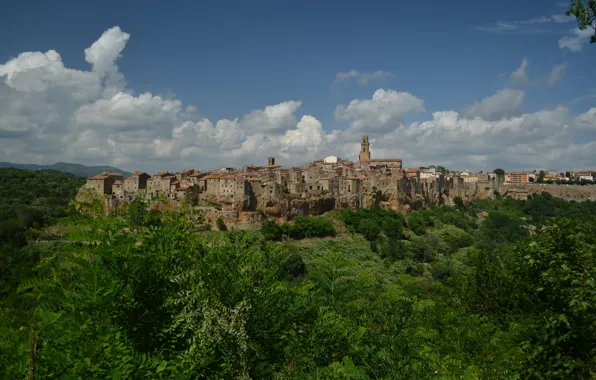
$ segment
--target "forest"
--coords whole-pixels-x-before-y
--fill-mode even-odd
[[[569,202],[544,194],[534,194],[525,201],[502,198],[466,203],[456,198],[456,207],[442,206],[402,214],[381,208],[333,211],[318,217],[301,217],[290,223],[265,222],[261,231],[220,231],[196,232],[185,212],[148,212],[140,199],[118,213],[95,219],[67,207],[72,197],[67,182],[56,181],[62,190],[55,190],[59,202],[43,201],[41,205],[62,205],[49,211],[43,225],[22,224],[38,232],[19,245],[3,240],[0,285],[0,371],[6,379],[221,379],[593,379],[596,374],[596,202]],[[2,200],[17,206],[35,204],[35,199],[14,191]],[[15,221],[15,211],[1,216]],[[51,198],[48,188],[40,197]]]

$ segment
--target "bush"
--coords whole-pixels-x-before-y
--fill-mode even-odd
[[[228,229],[225,223],[222,218],[218,218],[216,222],[216,224],[218,228],[219,231],[227,231]]]
[[[460,208],[464,208],[464,202],[462,198],[458,196],[454,197],[453,201],[456,206],[456,207]]]
[[[331,222],[321,217],[311,217],[301,216],[295,218],[293,224],[285,223],[279,224],[274,221],[267,221],[262,223],[261,228],[261,232],[266,240],[270,240],[277,241],[281,240],[284,235],[296,239],[333,236],[336,234],[335,228]]]

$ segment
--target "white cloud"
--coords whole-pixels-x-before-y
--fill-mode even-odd
[[[380,88],[368,99],[356,99],[335,109],[336,120],[347,129],[328,131],[314,115],[298,115],[303,101],[291,100],[248,112],[235,118],[212,121],[199,115],[196,107],[184,104],[176,98],[148,93],[136,94],[128,88],[116,64],[130,36],[113,27],[85,52],[92,69],[86,71],[66,68],[59,54],[55,51],[23,53],[0,66],[0,161],[43,163],[66,161],[94,164],[109,164],[125,168],[152,171],[193,167],[204,169],[264,162],[268,155],[277,156],[281,165],[296,165],[331,154],[352,159],[357,158],[360,134],[370,134],[373,157],[402,157],[406,166],[441,164],[452,168],[491,169],[498,167],[513,169],[533,167],[590,167],[596,160],[596,143],[589,138],[596,130],[596,107],[578,115],[571,115],[566,107],[522,113],[520,109],[525,95],[522,90],[504,89],[458,112],[445,110],[433,113],[432,119],[411,123],[406,120],[424,111],[424,101],[413,94]],[[527,60],[513,77],[526,79]]]
[[[111,91],[118,90],[124,86],[124,76],[118,72],[118,66],[114,63],[120,57],[123,50],[130,37],[130,35],[121,31],[119,27],[116,26],[105,31],[101,37],[85,50],[85,60],[92,65],[92,69],[106,84],[106,90]]]
[[[521,87],[529,85],[530,83],[528,76],[526,72],[527,69],[529,64],[527,59],[523,58],[522,62],[519,68],[510,75],[510,78],[513,84]]]
[[[335,111],[335,118],[340,121],[351,121],[349,129],[353,132],[364,132],[372,134],[387,131],[394,128],[402,122],[406,114],[420,112],[424,112],[424,101],[407,92],[397,92],[392,90],[377,89],[371,99],[362,100],[358,99],[353,100],[346,106],[338,106]]]
[[[255,110],[244,116],[241,123],[245,131],[258,132],[279,133],[296,124],[296,120],[294,114],[303,103],[300,101],[288,101],[272,106],[268,106],[263,110]]]
[[[554,66],[551,72],[547,81],[548,86],[552,86],[560,81],[567,68],[567,64],[566,63]]]
[[[486,120],[498,120],[506,117],[510,117],[518,114],[519,108],[523,102],[525,94],[524,91],[506,88],[501,90],[495,94],[471,105],[462,111],[462,115],[467,118],[480,118]]]
[[[594,35],[594,31],[591,27],[584,30],[580,30],[579,28],[574,28],[569,31],[568,35],[561,38],[558,42],[559,48],[563,49],[567,49],[574,53],[582,51],[583,47],[589,43],[590,37]]]
[[[335,84],[347,84],[350,80],[354,79],[357,83],[365,85],[372,80],[377,80],[381,81],[385,79],[389,78],[393,76],[391,73],[381,70],[369,73],[364,72],[360,72],[356,70],[351,70],[347,72],[341,72],[336,75]]]
[[[487,25],[474,27],[473,30],[475,30],[492,33],[526,34],[546,34],[554,32],[546,27],[549,24],[559,24],[571,22],[575,20],[574,16],[569,16],[557,14],[550,16],[545,16],[522,20],[510,21],[500,21]]]

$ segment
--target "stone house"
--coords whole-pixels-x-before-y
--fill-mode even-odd
[[[322,190],[324,193],[328,193],[334,195],[339,195],[339,179],[335,177],[325,177],[320,180],[322,186]]]
[[[124,193],[126,196],[130,196],[135,197],[139,190],[147,188],[147,181],[151,176],[145,172],[141,172],[135,171],[131,176],[127,177],[124,181]]]
[[[221,175],[216,174],[212,174],[205,177],[204,176],[205,182],[204,188],[205,190],[205,194],[210,195],[219,195],[220,191],[220,179]]]
[[[302,176],[304,182],[307,183],[313,183],[318,182],[321,177],[323,177],[323,172],[321,169],[317,168],[313,168],[303,171]]]
[[[294,181],[288,183],[290,194],[301,194],[304,190],[304,183],[303,183],[300,181]]]
[[[404,175],[405,173],[406,178],[411,179],[419,180],[420,178],[420,170],[417,168],[408,168],[404,170]]]
[[[115,180],[112,186],[112,196],[120,200],[124,200],[124,182],[121,180]]]
[[[188,178],[193,174],[195,173],[195,170],[193,169],[188,169],[176,173],[175,176],[177,180],[180,180]]]
[[[303,181],[302,174],[302,170],[300,169],[294,168],[289,171],[289,182],[301,182]]]
[[[361,191],[361,182],[360,178],[354,177],[350,178],[343,178],[340,182],[340,195],[352,195],[359,194]]]
[[[87,178],[87,182],[86,187],[98,193],[103,194],[112,194],[112,188],[114,181],[112,177],[105,175],[98,175]]]
[[[101,194],[105,194],[109,195],[113,193],[113,186],[116,181],[122,181],[123,177],[120,173],[110,172],[104,172],[100,174],[88,178],[85,187],[90,189],[96,192]]]
[[[275,182],[271,181],[268,182],[263,183],[264,186],[265,184],[264,194],[265,194],[272,198],[279,198],[283,196],[283,190],[281,185]]]

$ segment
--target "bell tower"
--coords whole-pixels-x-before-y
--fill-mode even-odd
[[[359,157],[359,161],[366,160],[370,160],[370,145],[369,141],[368,136],[362,136],[361,141],[361,147]]]

